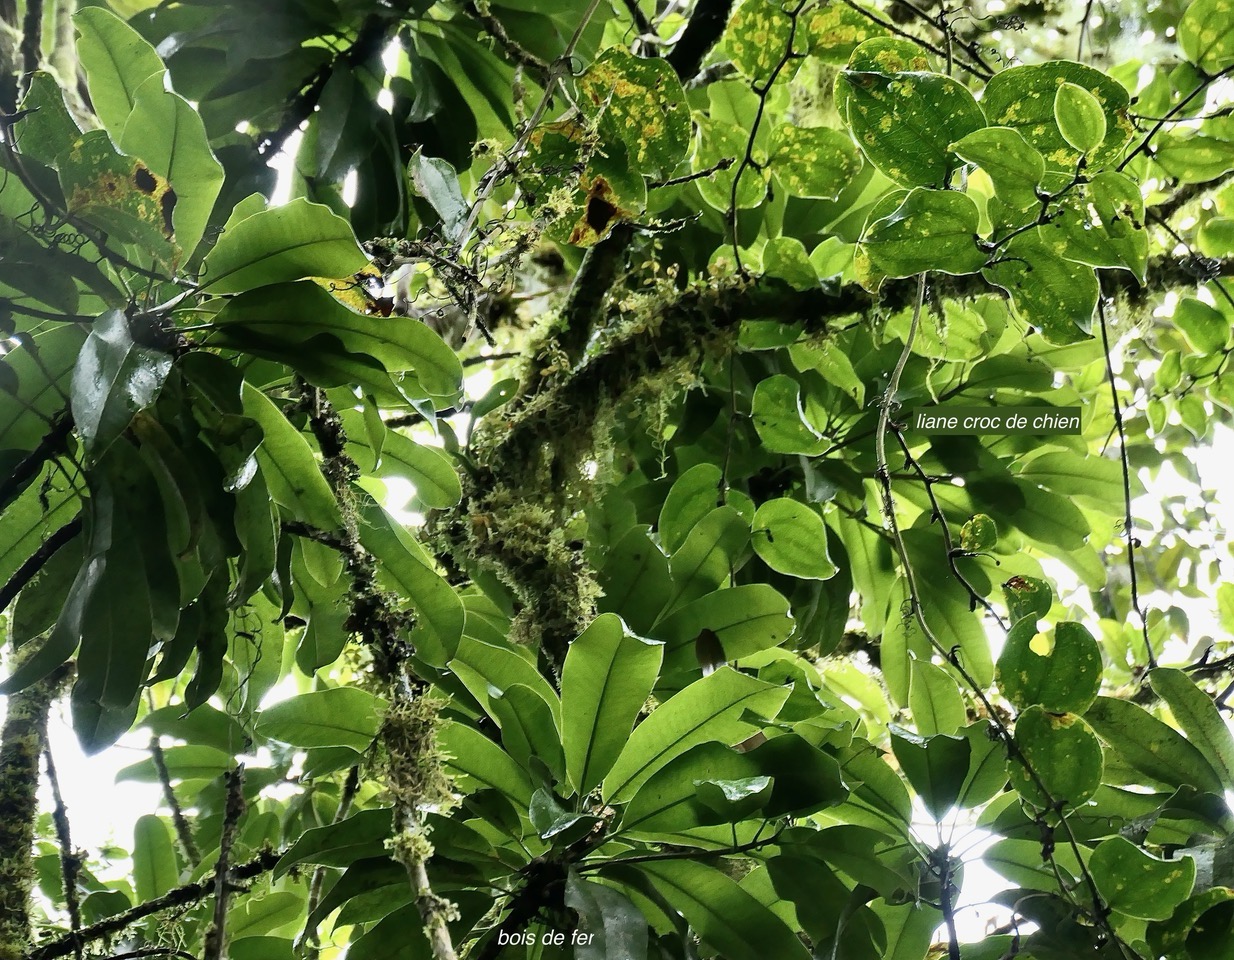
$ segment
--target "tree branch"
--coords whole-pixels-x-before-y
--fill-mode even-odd
[[[73,953],[75,942],[94,942],[119,933],[140,920],[166,910],[199,902],[209,896],[215,890],[215,878],[211,876],[197,882],[178,887],[161,896],[137,905],[125,911],[82,929],[78,937],[67,935],[56,939],[31,950],[25,960],[55,960]],[[253,859],[230,870],[230,880],[238,882],[254,878],[272,870],[282,857],[284,851],[265,851]]]
[[[30,906],[35,871],[32,859],[38,809],[39,760],[46,745],[48,715],[51,703],[59,694],[70,674],[70,668],[65,664],[46,678],[8,697],[6,715],[0,734],[0,783],[4,786],[0,799],[0,960],[21,960],[29,950],[31,933]]]
[[[223,960],[226,940],[226,922],[230,885],[228,879],[228,872],[231,850],[234,843],[239,823],[245,811],[245,800],[243,794],[244,764],[237,764],[235,768],[226,775],[227,792],[218,858],[213,880],[213,891],[215,902],[212,921],[205,934],[203,960]]]

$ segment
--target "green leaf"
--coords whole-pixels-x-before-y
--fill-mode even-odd
[[[647,535],[647,526],[636,526],[627,531],[607,553],[599,578],[604,594],[597,605],[601,612],[615,612],[637,633],[644,634],[649,632],[668,600],[672,586],[667,559]]]
[[[569,646],[562,671],[562,737],[569,779],[579,796],[586,795],[608,773],[629,737],[635,721],[656,681],[663,656],[663,645],[631,634],[616,614],[602,614]]]
[[[1121,267],[1131,271],[1142,283],[1145,276],[1149,243],[1145,220],[1144,205],[1138,184],[1124,174],[1108,171],[1093,176],[1083,190],[1067,195],[1059,204],[1050,222],[1039,228],[1038,235],[1065,259],[1098,267]]]
[[[1216,73],[1234,61],[1234,23],[1231,16],[1234,11],[1228,0],[1195,0],[1187,6],[1178,25],[1178,36],[1179,44],[1190,61],[1210,73]]]
[[[233,765],[233,754],[210,746],[189,745],[164,747],[164,760],[171,783],[198,781],[210,782],[217,779]],[[117,771],[115,778],[117,782],[159,783],[162,775],[152,759],[148,758]]]
[[[233,346],[244,351],[288,363],[324,387],[344,385],[361,376],[375,377],[371,385],[398,403],[403,397],[390,388],[400,386],[415,399],[422,394],[414,388],[417,383],[429,396],[453,399],[459,392],[463,370],[456,355],[429,326],[415,319],[361,315],[346,307],[315,282],[286,283],[273,284],[232,298],[216,317],[212,345]],[[351,353],[358,364],[370,368],[358,374],[347,368],[322,366],[319,352]],[[395,385],[382,373],[399,374],[414,373],[414,379],[395,378]]]
[[[987,263],[987,254],[976,245],[980,214],[975,203],[969,196],[954,191],[914,188],[893,212],[867,225],[857,250],[859,271],[865,269],[875,276],[903,278],[931,270],[952,274],[974,274]],[[863,268],[863,259],[870,265]]]
[[[425,157],[418,149],[412,156],[408,165],[408,171],[417,192],[427,200],[440,217],[445,238],[455,243],[462,239],[459,235],[468,217],[469,205],[463,197],[456,172],[452,166],[444,160],[434,157]]]
[[[386,704],[383,700],[357,687],[338,687],[298,695],[265,708],[259,714],[256,730],[262,736],[299,747],[348,747],[364,753],[377,734]]]
[[[1069,497],[1079,497],[1106,506],[1116,504],[1121,514],[1124,490],[1121,464],[1113,459],[1097,456],[1088,456],[1068,451],[1049,451],[1017,464],[1017,475],[1040,484],[1056,493]]]
[[[636,869],[647,876],[669,903],[685,917],[695,932],[705,943],[731,960],[765,960],[770,956],[783,960],[808,960],[810,955],[799,939],[783,921],[723,872],[705,864],[682,860],[641,863]]]
[[[67,110],[62,92],[55,78],[47,71],[39,70],[28,75],[26,91],[20,108],[35,111],[23,118],[21,123],[13,128],[16,143],[22,155],[30,157],[54,169],[58,167],[59,159],[81,135],[81,130]]]
[[[956,803],[961,794],[968,771],[971,749],[970,742],[965,738],[946,735],[918,736],[892,725],[891,745],[901,770],[936,821],[941,821]]]
[[[962,550],[976,553],[992,549],[997,544],[997,527],[993,520],[985,514],[976,514],[963,524],[960,533],[960,546]]]
[[[266,893],[259,897],[247,898],[229,910],[226,922],[227,936],[239,939],[260,935],[275,930],[300,918],[303,914],[305,901],[299,893],[275,891]]]
[[[1064,140],[1082,154],[1088,154],[1104,141],[1107,127],[1106,117],[1101,104],[1093,94],[1078,85],[1064,81],[1057,88],[1054,104],[1054,119]]]
[[[100,456],[126,430],[136,413],[150,407],[158,397],[172,364],[171,355],[134,343],[128,320],[122,311],[112,310],[99,317],[92,326],[73,372],[71,402],[75,424],[92,456]]]
[[[692,467],[681,474],[675,481],[664,499],[657,524],[660,546],[670,555],[676,552],[694,526],[720,504],[721,470],[715,463],[703,462]]]
[[[166,69],[154,48],[135,30],[113,13],[102,7],[85,7],[72,17],[79,34],[78,56],[86,73],[92,107],[107,131],[119,139],[143,83],[152,76],[162,77]]]
[[[603,783],[603,795],[609,802],[626,799],[657,770],[696,744],[713,740],[731,744],[739,742],[755,732],[759,727],[744,718],[747,712],[756,716],[773,717],[788,696],[788,689],[740,674],[727,667],[722,667],[710,675],[696,681],[666,701],[635,729]]]
[[[952,150],[962,159],[977,164],[989,175],[999,200],[1023,211],[1040,203],[1036,191],[1046,173],[1045,163],[1039,151],[1029,144],[1018,130],[1010,127],[991,126],[968,134],[952,145]]]
[[[1041,579],[1018,575],[1012,577],[1001,586],[1008,607],[1009,617],[1013,624],[1022,618],[1030,616],[1034,618],[1043,617],[1049,612],[1053,602],[1053,593],[1049,585]]]
[[[761,504],[754,516],[751,533],[754,550],[765,563],[778,572],[804,579],[827,580],[838,572],[828,556],[826,529],[821,517],[808,505],[790,498],[778,498]]]
[[[739,160],[744,156],[749,137],[747,131],[733,124],[698,116],[696,150],[692,165],[696,172],[714,168],[722,161],[728,161],[731,165],[697,181],[700,196],[715,209],[726,212],[734,202],[737,209],[755,208],[764,200],[767,190],[767,171],[748,167],[742,169]],[[741,176],[734,198],[733,185],[739,171]]]
[[[588,116],[598,117],[600,133],[608,140],[618,140],[626,146],[633,168],[642,175],[668,176],[684,158],[689,146],[692,131],[689,112],[681,82],[670,65],[661,57],[638,58],[618,47],[609,47],[602,52],[576,81],[580,95],[579,105]]]
[[[244,382],[243,389],[244,414],[259,424],[264,435],[256,454],[271,495],[275,502],[285,507],[297,518],[323,531],[333,531],[341,525],[342,519],[336,499],[322,473],[308,441],[287,419],[277,406],[252,384]]]
[[[1231,325],[1224,315],[1208,304],[1193,297],[1184,297],[1179,300],[1174,309],[1173,320],[1197,354],[1207,355],[1216,353],[1224,348],[1229,338]]]
[[[385,841],[392,833],[392,817],[390,808],[362,810],[338,822],[305,830],[280,859],[274,868],[273,875],[275,879],[282,877],[294,866],[305,863],[342,867],[367,858],[382,856],[385,852]]]
[[[800,385],[791,377],[784,374],[776,374],[759,381],[755,389],[752,404],[752,419],[761,442],[768,452],[817,456],[828,446],[827,440],[808,421],[802,407]]]
[[[432,960],[434,953],[423,930],[423,925],[417,904],[410,904],[388,914],[364,934],[347,947],[347,956],[353,960]]]
[[[1098,282],[1092,268],[1061,258],[1046,241],[1025,233],[1011,241],[992,264],[981,271],[986,279],[1005,290],[1010,295],[1016,314],[1024,321],[1039,329],[1046,340],[1053,344],[1063,345],[1088,339],[1098,295]]]
[[[790,40],[792,33],[792,21],[781,4],[768,0],[742,0],[730,17],[724,39],[724,44],[734,64],[751,81],[767,81],[782,62],[788,59]]]
[[[996,680],[1007,699],[1019,708],[1039,704],[1049,712],[1083,714],[1096,699],[1101,685],[1102,671],[1101,649],[1083,624],[1068,621],[1052,625],[1029,616],[1016,622],[1009,632],[997,663]]]
[[[774,132],[768,161],[773,173],[787,192],[794,197],[836,200],[860,169],[861,156],[849,137],[839,131],[821,127],[802,127],[783,123]]]
[[[1195,860],[1185,856],[1170,860],[1163,860],[1149,854],[1120,835],[1101,842],[1093,852],[1088,865],[1098,889],[1107,905],[1114,910],[1132,917],[1148,920],[1165,920],[1170,918],[1176,909],[1191,893],[1196,873]]]
[[[1106,743],[1108,748],[1144,775],[1174,787],[1189,785],[1206,792],[1217,794],[1222,792],[1222,782],[1212,764],[1198,748],[1175,730],[1136,704],[1110,697],[1098,697],[1084,717]]]
[[[566,770],[561,735],[558,728],[559,722],[551,706],[539,691],[523,684],[514,683],[497,692],[490,690],[485,707],[501,727],[502,742],[508,752],[527,770],[534,770],[539,763],[548,769],[556,782],[565,780]]]
[[[991,125],[1011,127],[1021,132],[1027,141],[1042,154],[1048,166],[1053,169],[1073,171],[1081,155],[1064,137],[1055,118],[1054,103],[1060,83],[1071,83],[1095,98],[1106,119],[1106,131],[1103,141],[1089,155],[1089,166],[1104,163],[1113,158],[1132,135],[1133,129],[1127,117],[1130,95],[1122,85],[1097,69],[1067,60],[1055,60],[1046,63],[1011,67],[997,73],[987,84],[982,99],[982,106]]]
[[[981,108],[968,90],[951,78],[929,72],[892,72],[879,69],[879,53],[888,41],[876,38],[855,49],[848,68],[836,77],[836,103],[857,144],[873,164],[895,183],[908,187],[919,186],[944,187],[961,160],[950,150],[953,143],[988,124]]]
[[[611,960],[617,956],[625,960],[647,960],[649,932],[647,922],[643,915],[623,893],[609,886],[580,879],[575,871],[571,870],[566,880],[565,903],[579,915],[578,932],[588,935],[586,941],[574,947],[574,960]]]
[[[147,901],[162,896],[178,884],[179,876],[174,847],[168,827],[160,817],[152,815],[140,816],[134,826],[133,873],[138,900]]]
[[[344,279],[368,266],[368,259],[359,246],[349,223],[335,214],[326,206],[298,198],[285,205],[261,211],[229,225],[205,259],[203,289],[215,294],[240,293],[255,287],[313,277]]]
[[[854,49],[865,40],[887,36],[886,28],[872,20],[869,14],[874,12],[865,4],[829,3],[821,6],[811,7],[803,14],[803,23],[799,30],[807,40],[809,54],[828,64],[838,66],[847,63]]]
[[[622,816],[621,831],[661,834],[684,833],[700,825],[738,821],[749,814],[739,810],[733,815],[731,800],[749,792],[758,798],[751,808],[759,810],[762,817],[773,818],[789,814],[803,816],[840,803],[848,796],[837,761],[795,734],[784,734],[773,738],[745,754],[719,743],[701,743],[661,768],[634,793]],[[727,793],[731,799],[721,803],[709,802],[709,795]]]
[[[461,483],[453,461],[438,448],[419,443],[394,430],[387,430],[381,446],[381,462],[373,468],[374,475],[380,478],[401,477],[411,482],[415,488],[415,500],[426,508],[439,509],[451,507],[458,503],[462,495]],[[375,456],[374,444],[364,427],[364,415],[354,410],[339,411],[348,437],[348,448],[359,462],[372,462]]]
[[[539,673],[533,657],[523,648],[509,643],[504,638],[499,642],[489,643],[467,636],[458,645],[455,658],[448,665],[460,678],[480,704],[487,710],[489,698],[494,691],[501,693],[518,683],[530,688],[548,705],[556,720],[560,720],[560,702],[550,683]]]
[[[521,810],[528,810],[532,799],[533,788],[526,772],[497,744],[473,728],[458,722],[448,722],[439,730],[438,743],[446,759],[446,766],[458,779],[458,785],[466,792],[488,788],[495,789],[515,803]]]
[[[211,150],[204,125],[198,112],[182,97],[165,89],[162,72],[147,78],[136,91],[132,109],[116,141],[120,151],[143,161],[153,173],[167,180],[174,192],[164,194],[159,201],[170,214],[174,230],[174,241],[187,257],[192,254],[204,232],[224,181],[224,169]]]
[[[698,669],[693,647],[702,632],[708,631],[726,660],[737,660],[785,642],[792,633],[794,623],[788,601],[768,583],[753,583],[717,590],[682,607],[656,626],[651,633],[669,642],[665,657],[665,671]]]
[[[1210,696],[1199,688],[1182,670],[1171,668],[1158,668],[1150,672],[1149,679],[1152,688],[1168,705],[1174,718],[1192,743],[1202,752],[1219,776],[1226,790],[1234,790],[1234,738]]]
[[[914,659],[911,665],[911,679],[909,703],[912,718],[918,733],[927,737],[937,734],[953,735],[966,722],[967,714],[956,680],[945,670],[927,661]]]
[[[733,506],[725,505],[713,509],[695,525],[669,560],[669,566],[674,586],[665,608],[665,614],[685,603],[705,595],[716,589],[729,578],[740,552],[745,548],[749,539],[749,524]]]
[[[1014,736],[1015,744],[1024,762],[1012,755],[1007,762],[1008,775],[1017,792],[1030,803],[1041,808],[1048,808],[1054,802],[1061,802],[1071,809],[1078,809],[1098,790],[1103,772],[1103,753],[1096,736],[1083,719],[1072,714],[1055,715],[1035,704],[1024,711],[1017,718]],[[1026,765],[1036,773],[1036,779],[1027,773]],[[1049,796],[1042,793],[1043,785]]]

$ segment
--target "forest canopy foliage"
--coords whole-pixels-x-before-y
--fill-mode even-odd
[[[115,0],[0,3],[0,579],[7,713],[0,739],[0,960],[159,956],[222,960],[664,960],[1227,959],[1234,941],[1234,734],[1234,585],[1203,455],[1233,411],[1234,5],[1230,0],[946,4],[897,0]],[[142,749],[119,779],[150,784],[156,797],[114,848],[79,850],[46,741],[64,706],[84,750]],[[1055,421],[1078,409],[1081,430],[941,435],[912,428],[913,411],[953,406]],[[974,899],[964,875],[1002,877]]]

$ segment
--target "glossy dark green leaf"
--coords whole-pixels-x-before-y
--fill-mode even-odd
[[[578,913],[579,919],[578,930],[589,937],[573,949],[576,960],[609,960],[613,957],[621,957],[625,960],[647,960],[649,932],[646,919],[625,894],[609,886],[581,879],[576,872],[571,871],[567,879],[565,897],[566,905]]]
[[[168,354],[135,343],[127,317],[121,311],[112,310],[95,320],[73,371],[72,402],[74,421],[88,448],[97,457],[127,428],[136,413],[149,407],[156,399],[171,368],[172,359]]]

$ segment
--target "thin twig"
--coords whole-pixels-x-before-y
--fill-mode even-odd
[[[1098,299],[1098,313],[1102,343],[1115,423],[1120,443],[1120,459],[1124,496],[1124,534],[1127,542],[1129,574],[1132,606],[1140,620],[1149,669],[1155,668],[1157,664],[1150,640],[1146,616],[1141,606],[1138,587],[1135,556],[1136,540],[1131,504],[1130,468],[1122,410],[1116,386],[1107,327],[1104,300]]]
[[[1214,75],[1208,77],[1162,117],[1150,130],[1140,142],[1116,167],[1116,171],[1121,171],[1137,156],[1148,149],[1153,139],[1165,125],[1175,117],[1193,100],[1201,93],[1205,93],[1212,84],[1221,79],[1234,73],[1234,63]]]
[[[66,907],[70,921],[70,935],[73,939],[73,949],[76,960],[83,960],[83,946],[80,939],[81,923],[80,908],[77,890],[77,882],[82,860],[73,847],[67,808],[64,802],[50,744],[45,744],[43,754],[48,780],[52,790],[53,806],[52,817],[60,850],[60,859],[62,874],[62,884]]]
[[[156,772],[163,790],[164,798],[170,809],[175,830],[187,859],[195,867],[200,861],[200,854],[193,838],[191,827],[184,815],[178,799],[175,795],[159,735],[152,735],[149,747]]]

